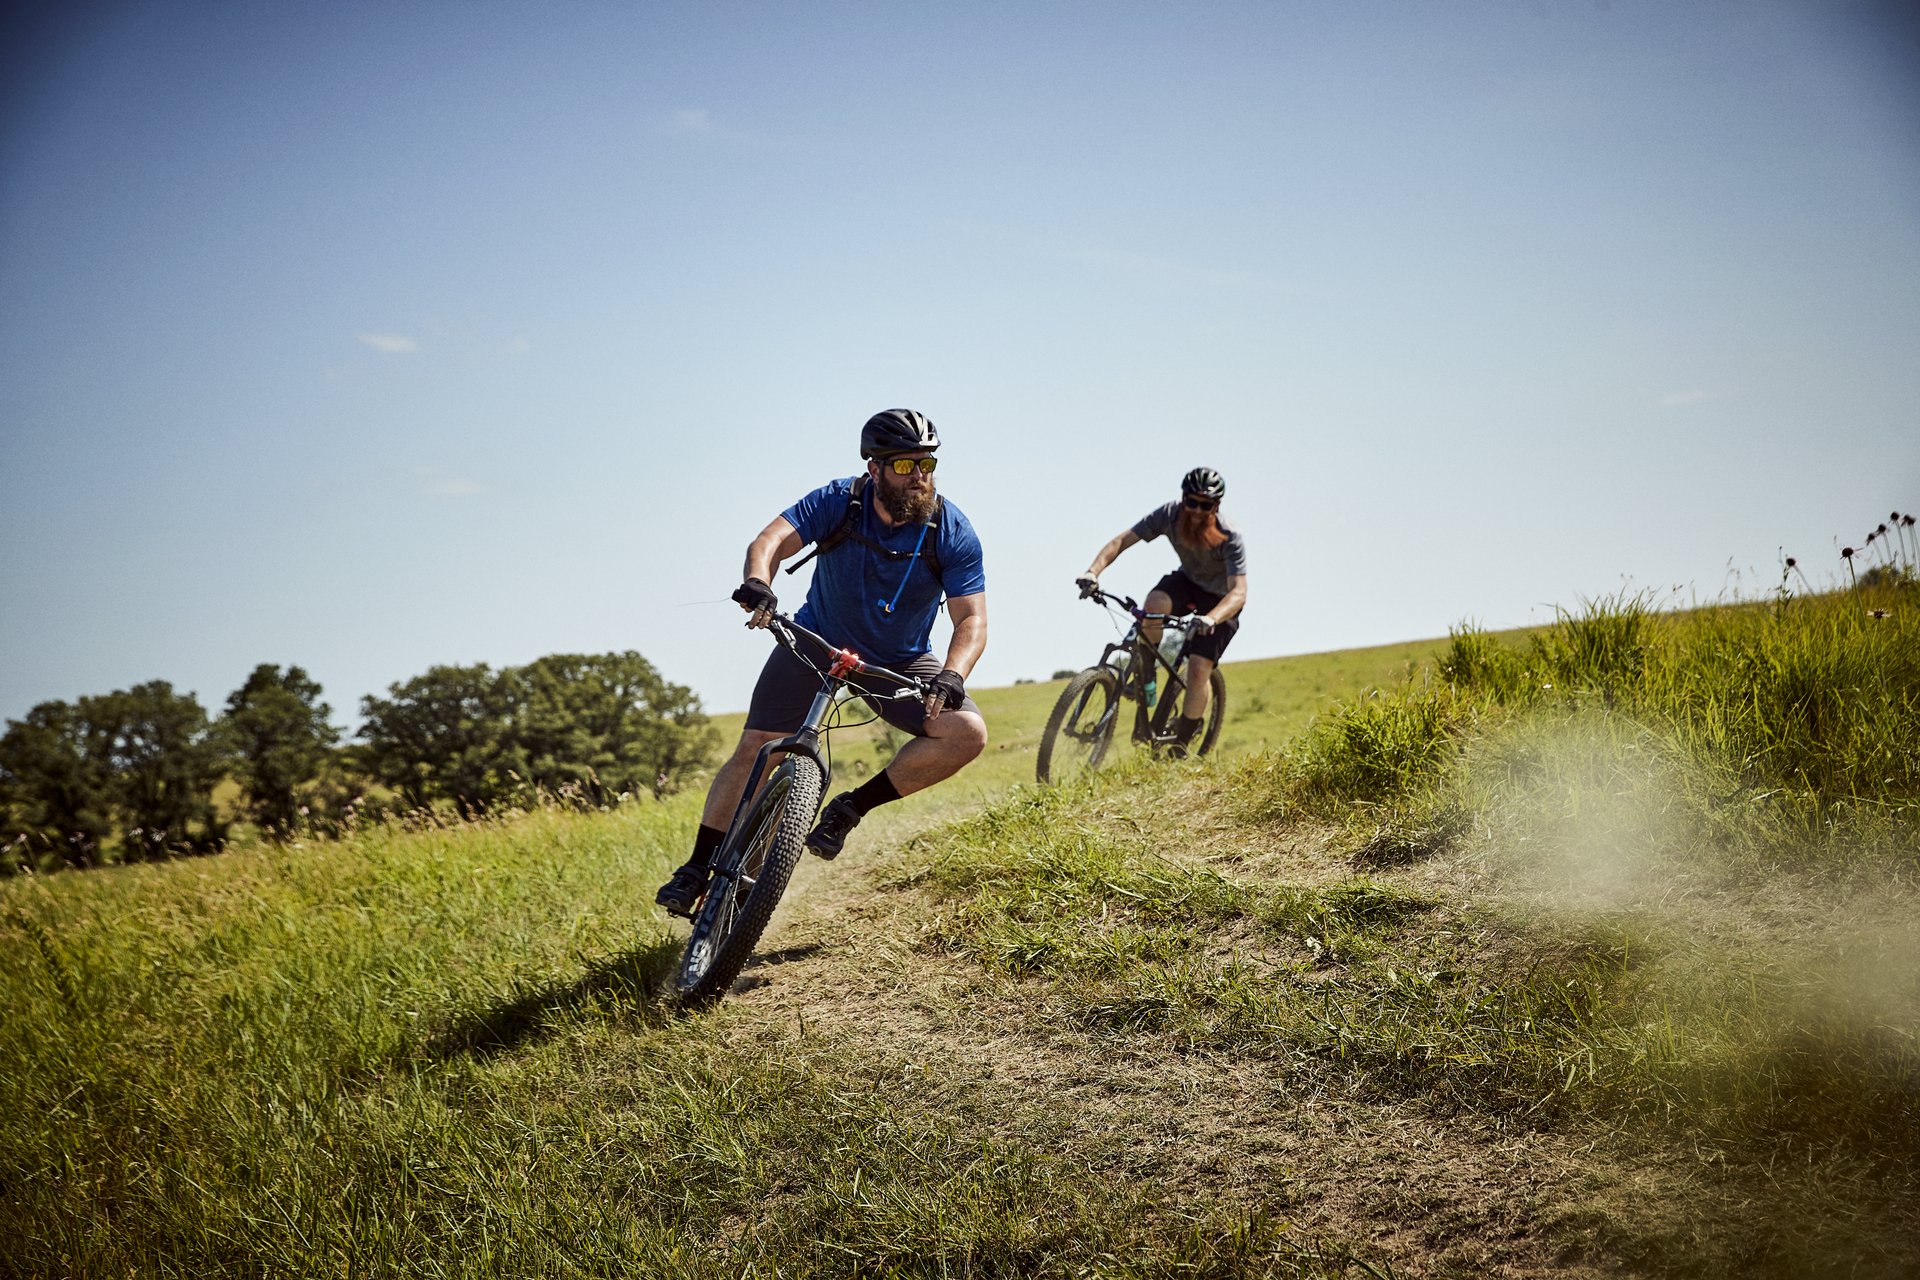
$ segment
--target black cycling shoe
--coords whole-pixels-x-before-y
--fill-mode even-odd
[[[810,851],[825,860],[833,860],[842,849],[847,836],[859,823],[863,816],[852,804],[849,793],[843,793],[828,803],[814,829],[807,837],[805,842]]]
[[[710,876],[710,868],[688,864],[676,870],[668,882],[656,892],[656,903],[675,915],[691,918],[698,903],[705,892]]]

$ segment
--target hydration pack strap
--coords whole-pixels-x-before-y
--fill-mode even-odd
[[[940,579],[941,569],[935,552],[929,550],[923,554],[918,543],[912,552],[889,549],[860,531],[866,489],[871,477],[863,474],[853,478],[845,514],[839,526],[823,538],[806,554],[784,569],[790,575],[817,556],[835,549],[850,539],[876,552],[889,561],[911,560],[917,557],[925,559],[936,580]],[[944,497],[937,497],[934,514],[928,525],[937,527],[944,510]],[[924,526],[920,541],[925,542]]]

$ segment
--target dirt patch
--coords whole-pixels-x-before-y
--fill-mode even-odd
[[[935,1102],[990,1135],[1159,1192],[1168,1206],[1255,1206],[1407,1275],[1582,1276],[1606,1273],[1569,1257],[1565,1218],[1591,1199],[1596,1176],[1565,1137],[1475,1117],[1437,1116],[1417,1102],[1382,1103],[1329,1093],[1321,1075],[1291,1075],[1282,1063],[1190,1050],[1149,1035],[1117,1044],[1049,1016],[1040,988],[987,977],[973,965],[916,946],[927,907],[919,893],[877,890],[874,863],[844,858],[830,867],[811,859],[799,874],[758,958],[731,999],[743,1040],[774,1031],[824,1038],[898,1081],[904,1099]]]

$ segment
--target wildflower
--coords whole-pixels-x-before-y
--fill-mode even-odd
[[[1796,558],[1790,556],[1786,558],[1785,563],[1786,568],[1791,569],[1797,567],[1797,563]]]
[[[1883,620],[1889,616],[1890,610],[1882,608],[1876,608],[1869,611],[1869,616],[1876,621]]]
[[[1911,527],[1915,525],[1916,519],[1913,514],[1908,514],[1902,517],[1902,525],[1906,527]]]
[[[1855,549],[1850,546],[1842,549],[1842,558],[1850,561],[1855,553]]]

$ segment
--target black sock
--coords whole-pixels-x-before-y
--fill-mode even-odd
[[[863,817],[875,807],[902,798],[886,771],[882,771],[848,794],[851,804]]]
[[[1177,740],[1182,744],[1188,743],[1203,724],[1203,718],[1189,718],[1182,713],[1176,726]]]
[[[698,827],[692,853],[686,865],[697,868],[704,868],[709,865],[713,854],[724,840],[726,833],[725,829],[712,827],[703,824]]]

